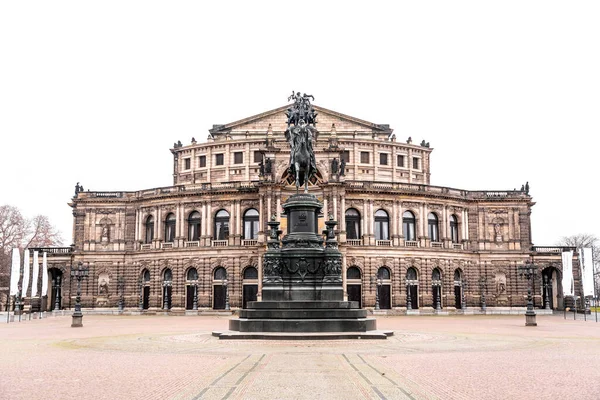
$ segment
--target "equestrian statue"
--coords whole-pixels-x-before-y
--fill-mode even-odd
[[[295,177],[295,185],[298,191],[300,186],[304,186],[304,192],[308,193],[308,183],[311,178],[316,172],[316,162],[313,147],[313,140],[316,140],[317,131],[315,127],[317,114],[310,103],[310,99],[314,100],[314,96],[292,92],[287,101],[294,99],[294,103],[286,112],[288,126],[285,132],[285,136],[290,146],[290,158],[288,172]]]

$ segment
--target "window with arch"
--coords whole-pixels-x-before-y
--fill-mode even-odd
[[[256,268],[251,266],[248,266],[244,271],[243,278],[249,280],[253,280],[258,279],[258,272]]]
[[[375,228],[375,240],[389,240],[389,217],[386,211],[381,209],[375,213],[374,217],[375,221],[374,220]]]
[[[405,241],[416,241],[415,226],[415,215],[410,211],[405,211],[403,214],[403,233]]]
[[[454,281],[457,282],[461,282],[462,280],[462,275],[460,270],[458,269],[457,268],[454,272]]]
[[[351,208],[346,211],[345,215],[346,231],[346,235],[347,239],[360,239],[361,235],[360,226],[360,214],[355,208]]]
[[[147,244],[151,243],[154,238],[154,217],[151,215],[147,217],[145,224],[145,243]]]
[[[143,282],[148,283],[149,283],[151,278],[149,270],[146,269],[142,272],[142,276]]]
[[[227,279],[227,273],[224,267],[219,267],[217,268],[216,268],[213,274],[214,279],[215,281],[219,281]]]
[[[163,274],[163,281],[167,282],[171,282],[172,280],[172,273],[171,269],[166,269]]]
[[[378,270],[377,274],[377,278],[383,280],[390,280],[391,278],[390,270],[386,267],[380,267]]]
[[[176,218],[174,214],[170,213],[166,216],[165,221],[165,234],[164,241],[168,243],[170,243],[174,242],[175,237],[176,223]]]
[[[438,218],[436,214],[434,213],[429,213],[428,216],[428,233],[430,241],[435,242],[439,242],[439,231]]]
[[[198,279],[198,273],[196,269],[197,268],[191,268],[187,271],[187,275],[186,277],[188,281],[197,281]]]
[[[406,279],[410,281],[417,281],[417,272],[415,268],[411,267],[407,269]]]
[[[225,210],[220,210],[215,214],[214,227],[214,240],[227,240],[229,236],[229,222],[230,214]]]
[[[434,268],[432,272],[432,280],[435,281],[441,281],[441,272],[439,268]]]
[[[194,211],[189,214],[188,221],[188,241],[198,241],[200,237],[201,217],[200,213],[198,211]]]
[[[450,220],[450,233],[451,241],[454,243],[458,243],[459,239],[458,238],[458,219],[455,215],[451,215]]]
[[[347,271],[346,276],[347,274],[347,279],[356,279],[360,280],[361,278],[361,272],[359,268],[354,266],[347,269]]]
[[[243,239],[250,240],[254,240],[258,239],[259,223],[259,214],[257,210],[252,208],[247,210],[244,214],[243,221],[244,226],[243,235],[244,233]]]

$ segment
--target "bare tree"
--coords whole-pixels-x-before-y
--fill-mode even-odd
[[[62,244],[62,238],[60,233],[50,222],[47,216],[39,215],[30,219],[24,218],[19,209],[13,206],[8,205],[0,206],[0,287],[2,291],[9,286],[9,280],[11,260],[11,253],[13,248],[17,248],[21,250],[31,247],[41,247],[58,246]],[[0,295],[0,303],[4,300],[5,295]]]
[[[43,215],[37,215],[30,220],[27,238],[28,240],[24,248],[37,247],[45,247],[61,245],[63,242],[60,232],[51,224],[49,218]]]
[[[24,241],[28,230],[28,222],[22,215],[18,208],[8,205],[0,206],[0,252],[3,254],[9,254],[12,250],[12,248],[18,248],[22,247]]]

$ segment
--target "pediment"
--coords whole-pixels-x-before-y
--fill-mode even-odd
[[[287,127],[287,120],[285,112],[290,105],[284,105],[284,106],[227,124],[221,125],[215,125],[209,131],[216,140],[220,136],[229,135],[233,138],[247,136],[253,136],[257,135],[264,136],[270,129],[276,137],[283,133]],[[314,109],[318,113],[316,129],[322,134],[331,133],[335,124],[335,130],[337,135],[342,137],[356,135],[360,136],[367,135],[381,135],[386,137],[390,135],[393,130],[387,125],[376,124],[354,117],[350,116],[315,105],[313,105]]]

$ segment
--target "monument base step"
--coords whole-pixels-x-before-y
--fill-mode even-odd
[[[294,333],[323,332],[361,332],[374,331],[376,328],[376,321],[374,318],[320,319],[295,318],[281,319],[257,319],[237,318],[229,321],[229,330],[241,332],[271,332]]]
[[[249,332],[227,331],[213,331],[212,335],[220,339],[233,340],[237,339],[244,340],[250,339],[261,340],[327,340],[362,339],[387,339],[388,336],[393,336],[393,331],[373,331],[364,332],[311,332],[307,333],[287,332]]]

